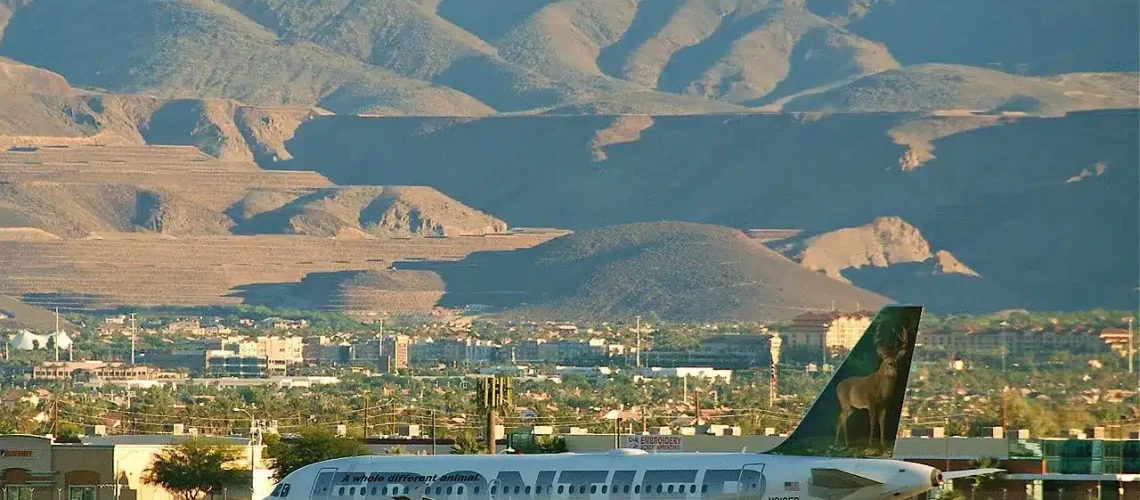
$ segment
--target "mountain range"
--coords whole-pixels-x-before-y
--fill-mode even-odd
[[[206,0],[0,0],[0,168],[0,260],[12,263],[0,278],[0,293],[42,306],[78,309],[130,305],[246,303],[382,314],[488,307],[530,317],[608,319],[646,312],[678,320],[769,319],[836,306],[850,310],[896,301],[925,303],[937,313],[1134,306],[1140,273],[1140,171],[1140,66],[1136,2],[866,0]]]

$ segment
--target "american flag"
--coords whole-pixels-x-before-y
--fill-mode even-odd
[[[792,482],[784,482],[784,491],[800,491],[800,485],[798,481]]]

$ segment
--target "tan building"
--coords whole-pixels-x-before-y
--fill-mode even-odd
[[[297,336],[285,337],[267,336],[269,337],[257,337],[256,342],[256,355],[266,357],[269,375],[286,375],[288,365],[303,363],[303,339]]]
[[[406,336],[389,336],[382,339],[381,346],[381,350],[379,363],[379,367],[382,371],[393,372],[400,369],[406,369],[410,367],[410,351],[411,339]]]
[[[833,311],[822,313],[806,313],[793,318],[791,326],[780,333],[785,342],[784,348],[799,347],[823,350],[827,348],[836,348],[840,347],[848,350],[852,349],[869,326],[874,316],[873,312],[863,311],[852,313],[845,313]]]
[[[0,497],[4,500],[173,500],[175,496],[161,488],[145,484],[141,479],[145,470],[166,445],[175,441],[180,436],[122,436],[99,438],[83,438],[83,444],[53,444],[49,438],[29,435],[0,435]],[[272,489],[271,471],[260,460],[260,447],[254,447],[253,453],[258,465],[254,472],[255,491],[250,492],[249,483],[224,492],[228,498],[235,499],[264,498]],[[243,457],[250,457],[250,447],[242,440],[234,440],[234,444],[244,448]],[[249,468],[248,459],[238,466]]]
[[[119,362],[87,361],[78,361],[76,362],[45,362],[33,367],[33,378],[41,380],[55,380],[72,379],[81,374],[85,374],[93,379],[114,380],[140,380],[154,378],[158,376],[158,370],[147,366],[129,365]]]

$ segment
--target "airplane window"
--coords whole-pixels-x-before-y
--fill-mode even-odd
[[[491,486],[490,490],[490,494],[492,495],[496,494],[497,486]]]
[[[518,495],[520,492],[521,491],[520,486],[517,486],[517,484],[514,488],[514,494]]]
[[[355,496],[356,492],[356,488],[355,487],[351,487],[349,490],[349,496]]]
[[[585,494],[586,492],[586,485],[581,485],[579,489],[579,493],[581,494]]]
[[[462,495],[464,492],[464,487],[463,485],[459,485],[457,488],[457,494]]]
[[[623,493],[629,493],[630,489],[630,485],[624,485],[622,489]]]
[[[345,491],[345,489],[344,487],[340,487],[338,490],[338,496],[343,496]]]
[[[443,488],[440,486],[436,486],[435,489],[435,493],[438,495],[442,493]]]
[[[689,490],[690,493],[695,493],[696,491],[696,486],[695,484],[691,484]]]
[[[451,495],[453,492],[453,488],[452,486],[448,486],[446,490],[446,494]]]
[[[636,485],[634,488],[634,493],[636,494],[640,494],[641,485]]]
[[[381,495],[387,495],[388,493],[388,488],[389,487],[385,486],[381,488]]]
[[[667,489],[667,492],[670,493],[674,493],[674,485],[669,485]]]
[[[708,491],[708,485],[706,484],[704,485],[702,485],[701,490],[702,493],[707,493]]]
[[[659,483],[656,487],[656,492],[660,494],[663,490],[663,486],[660,484]]]
[[[524,488],[524,493],[526,494],[530,494],[531,492],[531,485],[530,487],[529,485]]]
[[[544,488],[540,485],[539,485],[535,487],[535,489],[537,494],[541,494],[543,489]]]
[[[606,494],[608,489],[608,485],[602,485],[601,489],[601,493]]]
[[[473,494],[477,495],[479,494],[481,489],[480,486],[475,486],[473,490]]]
[[[563,485],[559,485],[558,490],[558,494],[563,494],[564,490],[564,486]]]
[[[595,485],[591,485],[590,488],[590,493],[592,494],[596,494],[597,492],[597,486]]]

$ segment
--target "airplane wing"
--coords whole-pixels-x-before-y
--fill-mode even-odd
[[[879,481],[838,469],[828,468],[811,468],[812,484],[823,488],[840,489],[852,489],[864,487],[883,483]]]
[[[952,471],[946,471],[942,472],[943,478],[949,480],[961,478],[994,474],[1006,471],[1004,469],[990,468],[982,468],[980,469],[972,469]]]

